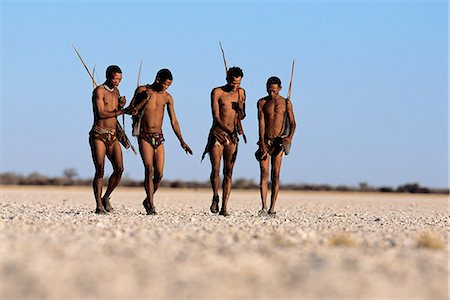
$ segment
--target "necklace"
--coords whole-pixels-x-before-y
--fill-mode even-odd
[[[112,88],[109,88],[105,83],[103,86],[107,91],[112,92],[114,91],[114,88],[110,89]]]

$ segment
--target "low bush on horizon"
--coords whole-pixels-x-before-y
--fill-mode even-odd
[[[355,187],[342,185],[336,186],[325,184],[306,184],[302,183],[296,184],[281,184],[281,189],[285,190],[304,191],[327,191],[350,192],[372,192],[395,193],[422,193],[445,194],[449,194],[449,189],[435,189],[420,186],[418,183],[409,183],[401,185],[396,188],[383,186],[384,187],[373,187],[364,182]],[[51,177],[35,172],[28,175],[23,175],[12,172],[0,173],[0,185],[42,185],[65,186],[92,186],[92,178],[84,179],[77,177],[77,172],[73,169],[65,169],[62,176]],[[172,180],[163,180],[160,186],[170,188],[210,188],[210,181],[194,181]],[[233,180],[233,188],[238,189],[259,189],[259,184],[252,179],[238,178]],[[131,187],[143,187],[143,180],[137,180],[124,176],[120,182],[120,186]],[[269,183],[269,189],[271,184]]]

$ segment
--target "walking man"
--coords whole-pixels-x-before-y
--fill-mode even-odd
[[[171,84],[173,79],[172,73],[167,69],[161,69],[157,74],[154,83],[138,87],[130,104],[130,110],[133,115],[133,119],[134,125],[133,132],[138,136],[139,148],[145,171],[145,178],[144,185],[146,193],[146,199],[142,202],[148,216],[156,214],[154,202],[154,194],[158,188],[163,175],[164,161],[164,136],[162,131],[162,127],[164,115],[164,110],[166,106],[171,123],[172,129],[179,140],[182,148],[188,153],[192,155],[192,151],[188,145],[184,142],[174,108],[174,102],[172,96],[166,91]]]
[[[296,125],[291,101],[279,95],[281,88],[281,80],[277,77],[271,77],[267,80],[266,87],[268,95],[257,102],[259,128],[259,140],[258,142],[259,148],[255,155],[260,165],[260,191],[262,208],[259,212],[260,215],[276,215],[275,206],[277,199],[279,187],[279,180],[281,164],[283,155],[287,150],[292,140],[295,131]],[[270,206],[267,211],[266,201],[268,188],[269,164],[271,162],[271,181],[272,185]],[[285,131],[288,126],[290,129],[288,133]]]
[[[245,118],[245,90],[239,86],[243,77],[243,71],[238,67],[232,67],[227,72],[226,85],[214,88],[211,93],[211,105],[213,120],[213,124],[209,134],[208,141],[204,152],[202,158],[209,153],[212,168],[210,178],[213,195],[210,211],[213,213],[219,212],[219,197],[218,193],[220,182],[220,165],[222,157],[224,165],[223,171],[222,198],[222,204],[219,215],[228,216],[227,206],[232,186],[232,173],[237,154],[238,146],[238,134],[243,131],[239,129],[240,121]]]
[[[109,200],[111,194],[119,183],[124,169],[123,164],[122,152],[120,144],[118,141],[116,129],[117,123],[117,116],[122,115],[125,111],[119,108],[124,106],[126,102],[126,97],[121,97],[118,88],[122,78],[122,71],[117,65],[110,65],[106,71],[106,81],[101,85],[94,89],[92,99],[94,119],[94,123],[89,135],[89,141],[93,160],[95,168],[95,173],[93,181],[93,188],[96,205],[95,213],[99,214],[103,214],[114,211]],[[105,155],[110,161],[113,168],[113,172],[109,179],[107,189],[102,198],[102,190],[104,171]]]

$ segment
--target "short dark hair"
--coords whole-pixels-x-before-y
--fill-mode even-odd
[[[280,88],[281,86],[281,80],[277,77],[274,76],[270,77],[267,81],[266,86],[267,90],[270,86],[270,85],[275,84],[279,85]]]
[[[242,69],[238,67],[235,66],[228,69],[227,75],[227,79],[242,77],[244,76]]]
[[[106,72],[106,78],[109,79],[111,78],[113,73],[122,73],[122,70],[116,65],[111,65],[107,67]]]
[[[173,80],[173,77],[171,71],[168,69],[162,69],[157,72],[156,78],[158,78],[162,81],[171,80]]]

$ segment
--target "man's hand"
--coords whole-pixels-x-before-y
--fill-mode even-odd
[[[128,106],[128,107],[124,109],[124,114],[135,115],[137,114],[137,110],[132,106]]]
[[[268,150],[267,145],[263,142],[264,143],[259,143],[260,160],[263,161],[267,158],[268,154]]]
[[[264,143],[263,142],[260,146],[261,152],[263,153],[267,153],[268,151],[267,145]]]
[[[263,159],[264,160],[267,155],[268,151],[267,145],[264,143],[263,142],[261,146],[260,144],[260,147]]]
[[[263,161],[267,159],[268,155],[267,147],[264,143],[263,145],[260,145],[260,146],[256,152],[255,151],[255,156],[258,161]]]
[[[190,147],[183,141],[180,142],[181,146],[185,152],[192,155],[193,153]]]
[[[224,134],[216,134],[214,135],[216,139],[220,144],[224,144],[228,142],[227,136]]]
[[[124,107],[126,103],[126,98],[125,96],[121,96],[120,98],[119,96],[119,107]]]
[[[238,102],[232,102],[232,109],[233,109],[240,114],[244,113],[243,112]]]
[[[287,145],[291,143],[292,141],[292,137],[286,137],[282,139],[282,143],[283,145]]]

